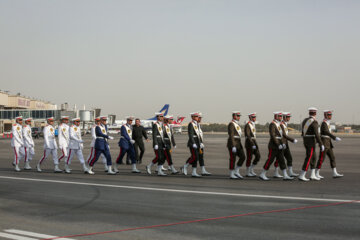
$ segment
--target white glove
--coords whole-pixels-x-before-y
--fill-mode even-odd
[[[341,141],[342,139],[338,137],[337,138],[336,136],[335,141]]]
[[[133,144],[135,143],[135,140],[130,140],[130,143]]]
[[[293,143],[296,144],[298,142],[297,138],[296,140],[295,138]]]
[[[285,143],[284,145],[283,143],[283,149],[286,149],[287,148]]]
[[[236,147],[232,147],[232,152],[234,153],[238,152],[237,151]]]
[[[283,149],[283,145],[281,143],[278,148],[280,149],[278,150],[282,150]]]
[[[80,149],[83,150],[83,144],[81,142],[80,147]]]
[[[200,143],[200,148],[204,149],[202,148],[204,148],[204,144],[202,143]]]
[[[197,149],[197,145],[194,143],[192,147],[195,149]]]
[[[114,137],[110,136],[109,135],[109,139],[112,140],[114,139]]]
[[[325,148],[324,145],[321,145],[320,150],[321,148],[321,152],[324,152]]]
[[[253,149],[255,150],[257,148],[256,145],[253,145],[252,148]]]
[[[158,145],[155,145],[154,148],[156,150],[158,150]]]
[[[174,149],[176,149],[176,145],[175,144]]]
[[[85,142],[82,140],[77,141],[80,143],[81,143]]]

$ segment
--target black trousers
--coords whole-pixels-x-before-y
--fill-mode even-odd
[[[204,163],[204,149],[201,149],[200,147],[199,152],[199,165],[202,166],[200,167],[205,166]]]
[[[155,154],[155,158],[152,160],[153,164],[163,165],[165,161],[165,156],[163,147],[159,147],[159,149],[158,150],[154,150]]]
[[[268,158],[263,167],[265,170],[269,170],[270,167],[273,162],[274,162],[275,158],[279,163],[281,170],[286,169],[285,158],[284,160],[283,150],[277,149],[275,149],[269,148],[269,151]]]
[[[145,147],[143,141],[136,141],[134,144],[135,151],[136,161],[139,163],[143,162],[142,161],[143,156],[145,151]],[[139,149],[140,151],[140,156],[139,153]]]
[[[172,156],[172,150],[170,149],[166,149],[164,150],[165,158],[169,166],[173,165]]]
[[[306,157],[303,164],[302,169],[303,171],[307,171],[310,165],[311,169],[314,169],[315,167],[316,159],[316,155],[315,146],[306,146],[305,144],[306,153]]]
[[[192,165],[192,167],[197,167],[197,162],[199,161],[200,157],[199,149],[197,147],[196,149],[191,147],[188,149],[190,149],[191,157],[185,162]]]
[[[228,148],[230,157],[229,162],[229,169],[232,170],[235,168],[236,158],[237,156],[239,159],[236,166],[241,167],[246,158],[245,155],[243,148],[241,147],[242,148],[237,148],[237,152],[235,153],[232,152],[232,148]]]
[[[292,167],[292,163],[293,161],[291,152],[288,145],[287,146],[286,144],[287,148],[283,150],[284,157],[286,161],[287,167]],[[276,160],[274,164],[275,167],[278,167],[279,165],[278,161]]]
[[[323,163],[327,154],[328,158],[329,156],[331,168],[335,168],[336,167],[335,156],[332,148],[325,148],[324,152],[322,152],[320,153],[319,160],[318,160],[316,168],[319,169],[321,169]]]
[[[245,150],[247,150],[247,156],[246,163],[246,167],[250,167],[253,154],[254,156],[255,154],[255,157],[252,164],[255,165],[259,162],[261,157],[260,152],[258,146],[256,149],[252,149],[252,147],[249,147]]]

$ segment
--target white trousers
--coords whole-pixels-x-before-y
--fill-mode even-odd
[[[58,160],[59,163],[63,158],[66,162],[67,156],[68,158],[68,154],[69,148],[67,147],[61,147],[60,149],[62,153],[62,154]]]
[[[13,147],[14,151],[14,162],[12,162],[16,165],[19,164],[20,160],[24,157],[25,153],[24,151],[24,147]]]
[[[57,149],[53,149],[45,148],[44,151],[43,157],[41,159],[39,163],[42,164],[43,161],[50,155],[52,155],[53,161],[55,165],[58,165],[59,164],[57,152]]]
[[[91,160],[95,157],[95,148],[93,147],[91,147],[90,153],[87,159],[87,163],[89,164]],[[103,164],[107,164],[107,161],[105,156],[103,155],[105,154],[101,154],[100,157],[102,158],[102,162]]]
[[[24,157],[24,161],[27,162],[31,161],[33,157],[35,154],[34,147],[24,147],[25,154]]]
[[[70,165],[73,157],[75,156],[73,155],[77,155],[77,157],[82,165],[83,164],[85,163],[82,151],[81,149],[69,149],[69,153],[65,163],[68,165]]]

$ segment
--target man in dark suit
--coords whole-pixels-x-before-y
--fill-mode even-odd
[[[172,155],[172,148],[176,148],[174,133],[172,128],[173,116],[168,115],[164,117],[164,135],[165,151],[164,149],[165,158],[169,166],[169,168],[172,174],[177,174],[178,172],[175,168],[173,164]]]
[[[145,146],[143,140],[144,137],[147,142],[149,141],[146,131],[142,125],[141,127],[141,122],[139,118],[136,118],[135,120],[135,124],[133,127],[132,134],[132,138],[135,142],[134,145],[136,160],[138,164],[141,164],[142,163],[142,159],[145,151]],[[140,156],[139,153],[139,149],[140,151]]]

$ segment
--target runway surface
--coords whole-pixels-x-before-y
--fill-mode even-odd
[[[360,137],[343,137],[343,141],[334,144],[338,172],[345,174],[343,178],[333,179],[327,158],[320,173],[326,178],[318,182],[283,181],[279,178],[264,182],[256,178],[246,178],[242,180],[229,180],[228,175],[229,156],[226,147],[226,134],[217,135],[205,135],[205,161],[207,169],[214,175],[197,179],[182,175],[171,175],[163,177],[145,175],[145,166],[154,158],[150,143],[146,143],[146,151],[142,165],[138,166],[142,174],[131,174],[129,165],[121,165],[120,174],[113,176],[106,175],[100,160],[95,167],[95,175],[91,176],[82,173],[77,158],[72,159],[72,174],[54,174],[52,159],[47,159],[43,167],[44,173],[38,173],[34,170],[14,172],[12,165],[13,153],[8,139],[0,139],[0,239],[32,240],[37,239],[199,239],[287,239],[360,239],[360,186]],[[186,145],[186,135],[176,135],[177,147],[172,154],[177,170],[190,155]],[[298,137],[299,143],[290,145],[294,160],[294,169],[299,172],[305,156],[302,141]],[[262,157],[255,171],[259,174],[267,156],[268,137],[260,137],[258,141]],[[31,164],[33,169],[43,153],[43,138],[35,142],[36,154]],[[111,142],[111,151],[114,162],[119,152],[116,139]],[[89,146],[90,141],[89,136],[84,136],[85,146]],[[85,147],[84,154],[86,159],[90,149]],[[273,176],[273,166],[267,176]],[[244,167],[240,172],[245,175]]]

